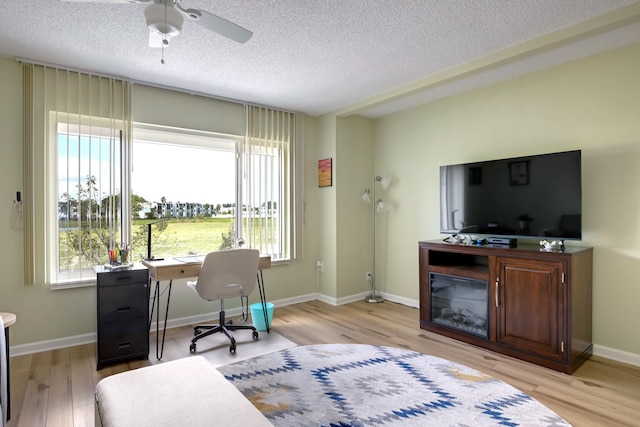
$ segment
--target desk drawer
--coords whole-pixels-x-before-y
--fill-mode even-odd
[[[114,271],[98,274],[98,286],[102,287],[118,285],[126,285],[126,284],[143,282],[144,283],[148,282],[148,271],[145,267],[144,269],[135,269],[130,270]]]
[[[125,285],[101,287],[98,290],[98,298],[99,322],[109,322],[141,317],[145,318],[148,317],[149,303],[149,290],[147,282],[143,282],[129,284]]]
[[[99,362],[105,362],[111,359],[124,358],[131,356],[143,354],[148,356],[149,348],[148,325],[146,317],[121,321],[110,322],[106,322],[101,325],[100,332],[100,338],[98,341],[97,357]]]
[[[172,280],[181,279],[192,278],[196,278],[200,272],[201,266],[200,264],[193,264],[188,264],[177,266],[157,268],[152,270],[152,276],[155,275],[156,276],[151,278],[156,281]]]

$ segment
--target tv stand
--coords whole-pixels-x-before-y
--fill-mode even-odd
[[[419,242],[420,308],[420,328],[569,374],[573,373],[592,353],[592,248],[568,247],[561,253],[541,251],[538,244],[521,244],[517,247],[445,243],[441,241]]]

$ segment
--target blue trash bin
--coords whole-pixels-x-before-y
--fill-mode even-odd
[[[251,314],[253,325],[258,331],[266,331],[268,325],[270,329],[273,316],[274,305],[270,302],[266,302],[265,305],[267,313],[267,325],[265,323],[265,319],[263,307],[262,303],[258,302],[250,305]]]

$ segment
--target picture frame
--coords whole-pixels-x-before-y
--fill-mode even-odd
[[[326,159],[322,159],[318,161],[318,187],[322,188],[323,187],[328,187],[332,186],[332,161],[331,157]]]
[[[510,185],[529,185],[529,178],[528,161],[518,161],[509,163],[510,179]]]

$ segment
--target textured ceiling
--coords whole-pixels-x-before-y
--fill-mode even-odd
[[[316,115],[332,112],[377,117],[428,101],[567,61],[640,41],[640,0],[182,0],[183,7],[206,10],[253,31],[253,37],[245,44],[236,43],[187,20],[182,31],[165,50],[148,47],[148,32],[144,19],[144,4],[77,3],[57,0],[3,0],[0,16],[0,55],[27,58],[35,61],[123,77],[131,80]]]

